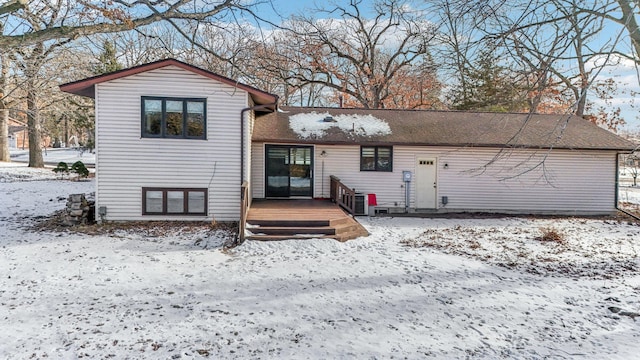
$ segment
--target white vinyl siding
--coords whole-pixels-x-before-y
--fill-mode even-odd
[[[401,163],[397,163],[396,147],[393,147],[393,172],[371,171],[360,171],[360,146],[341,145],[337,146],[330,146],[316,145],[315,182],[315,192],[318,197],[330,197],[330,175],[337,176],[347,186],[354,188],[356,192],[367,193],[375,193],[379,206],[404,206],[404,191],[402,179],[402,170],[407,170]],[[316,156],[325,150],[327,155],[323,158]]]
[[[223,221],[237,220],[240,212],[240,111],[248,105],[248,94],[244,91],[173,66],[162,68],[106,82],[96,85],[96,132],[97,180],[96,205],[107,207],[106,220],[144,220],[163,219],[184,220],[213,219]],[[207,140],[163,138],[141,138],[141,96],[154,96],[184,98],[207,98]],[[208,188],[208,216],[142,216],[142,187],[201,188]]]
[[[505,150],[499,154],[497,150],[481,149],[466,150],[444,154],[439,159],[438,198],[441,203],[441,196],[448,196],[449,203],[444,208],[452,210],[488,211],[526,213],[603,214],[615,212],[615,177],[617,156],[615,152],[566,150]],[[483,169],[482,165],[489,164],[492,160],[496,162]],[[446,169],[442,168],[445,164],[449,165]]]
[[[257,143],[253,142],[251,150],[251,187],[253,198],[259,198],[257,199],[265,198],[265,143]]]
[[[414,177],[410,187],[410,209],[415,208],[415,185],[420,179],[415,179],[416,161],[419,157],[436,159],[437,173],[437,206],[439,211],[475,211],[519,213],[606,214],[615,212],[615,175],[616,153],[611,151],[533,150],[503,150],[488,148],[458,148],[403,146],[393,146],[393,172],[360,172],[360,145],[317,145],[315,149],[314,197],[329,197],[329,175],[336,175],[343,183],[359,192],[376,194],[379,207],[405,207],[405,193],[402,170],[411,171]],[[256,198],[264,197],[264,143],[253,143],[253,193]],[[448,196],[448,204],[443,206],[441,196]],[[318,156],[323,150],[327,152],[325,157]]]

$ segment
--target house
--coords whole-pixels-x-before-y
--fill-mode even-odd
[[[25,149],[29,147],[27,124],[23,122],[13,118],[9,118],[8,127],[9,148],[20,149]]]
[[[306,189],[308,195],[327,197],[330,187],[328,175],[338,176],[343,183],[359,192],[376,194],[377,205],[374,212],[456,212],[471,211],[513,213],[574,214],[612,214],[616,207],[616,170],[618,153],[633,150],[633,144],[579,117],[567,115],[496,113],[318,108],[282,108],[277,112],[261,117],[254,127],[252,154],[253,198],[278,196],[281,189],[270,184],[270,176],[280,171],[272,162],[272,157],[279,157],[283,149],[288,149],[292,157],[303,149],[311,153],[314,174],[313,189]],[[300,190],[293,185],[301,182],[297,179],[291,182],[290,197]],[[407,172],[412,177],[405,182],[402,175]]]
[[[466,112],[277,107],[277,96],[173,59],[168,59],[62,85],[62,91],[95,98],[96,120],[96,207],[102,220],[147,220],[152,219],[237,221],[241,216],[241,184],[248,180],[250,199],[278,198],[287,199],[332,198],[340,203],[355,192],[365,194],[372,213],[480,211],[484,212],[564,214],[611,214],[617,209],[617,154],[633,150],[633,144],[581,118],[569,115],[505,114]],[[345,203],[352,211],[354,203]]]

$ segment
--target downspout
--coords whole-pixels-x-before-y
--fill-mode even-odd
[[[251,110],[258,110],[266,108],[271,107],[277,108],[277,97],[276,102],[267,104],[257,105],[249,107],[243,108],[240,113],[241,133],[241,163],[240,161],[241,168],[241,172],[240,185],[242,186],[244,179],[244,139],[245,126],[244,125],[244,113]]]
[[[618,206],[619,202],[619,157],[621,153],[617,152],[619,153],[616,153],[616,164],[615,168],[616,172],[615,180],[615,208],[619,211],[620,211],[629,216],[637,220],[638,221],[640,221],[640,217],[623,209],[622,209]]]

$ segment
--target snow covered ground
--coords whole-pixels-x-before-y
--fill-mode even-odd
[[[40,358],[66,359],[87,358],[148,359],[235,358],[409,358],[630,359],[639,357],[640,323],[636,317],[640,310],[640,225],[612,219],[498,217],[434,219],[390,218],[358,218],[373,235],[344,243],[327,240],[250,242],[231,250],[221,249],[230,234],[201,225],[96,231],[91,234],[34,230],[30,227],[63,207],[68,193],[93,192],[93,183],[56,180],[43,171],[2,165],[0,175],[0,358],[15,359]],[[541,242],[542,228],[552,228],[562,236],[561,242]]]
[[[93,153],[72,148],[48,148],[42,151],[44,163],[56,165],[58,163],[63,161],[71,164],[77,161],[81,161],[86,165],[95,165],[95,154]],[[10,149],[11,160],[15,162],[29,162],[29,150]]]
[[[640,204],[640,187],[623,186],[625,187],[619,187],[619,200],[624,202],[628,202],[636,204]]]

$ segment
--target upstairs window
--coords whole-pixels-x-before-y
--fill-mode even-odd
[[[362,146],[361,148],[360,171],[371,171],[392,172],[392,147],[388,146]]]
[[[206,139],[206,99],[189,99],[175,98],[153,97],[142,97],[142,137],[178,138],[195,139]]]

